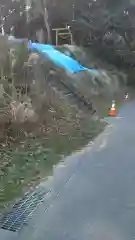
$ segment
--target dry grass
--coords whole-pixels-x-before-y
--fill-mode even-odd
[[[67,155],[86,144],[96,136],[102,129],[106,125],[98,120],[94,121],[90,110],[85,111],[84,108],[79,109],[77,105],[73,105],[68,96],[64,94],[63,89],[58,89],[57,84],[60,77],[64,84],[72,85],[75,90],[77,79],[79,84],[76,89],[79,95],[91,101],[91,91],[90,86],[94,87],[90,81],[88,74],[84,74],[81,78],[75,79],[68,78],[65,72],[61,70],[57,72],[57,82],[54,88],[50,83],[50,79],[48,78],[50,65],[46,66],[42,64],[42,60],[37,55],[30,62],[26,63],[28,59],[24,57],[26,74],[19,74],[19,68],[24,65],[24,61],[21,60],[21,64],[14,65],[14,75],[11,89],[7,88],[5,90],[8,95],[4,96],[3,100],[7,103],[8,108],[4,112],[1,122],[3,125],[3,130],[2,143],[0,146],[0,154],[1,158],[0,165],[0,188],[3,189],[2,196],[0,200],[0,204],[2,207],[6,203],[12,202],[15,198],[20,196],[33,185],[37,184],[43,178],[52,170],[52,166],[56,164],[62,157]],[[20,84],[25,84],[29,83],[25,91],[23,87],[18,97],[16,93],[17,86],[20,90]],[[103,104],[103,99],[99,96],[97,103]],[[7,113],[8,117],[6,121],[5,115]],[[87,79],[83,79],[84,75]],[[5,101],[6,97],[8,101]],[[17,82],[17,77],[19,78]]]

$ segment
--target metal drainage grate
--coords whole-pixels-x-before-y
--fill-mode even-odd
[[[45,196],[47,193],[47,191],[43,188],[39,187],[35,192],[29,193],[24,196],[19,202],[14,205],[11,211],[1,218],[0,223],[0,228],[11,231],[15,232],[19,230],[26,221],[31,214],[36,210],[37,206],[38,205],[43,201]]]

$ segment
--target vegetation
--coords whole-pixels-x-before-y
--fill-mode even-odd
[[[43,42],[51,42],[55,43],[55,34],[52,30],[53,28],[70,26],[74,42],[78,45],[82,45],[96,50],[98,54],[120,67],[134,69],[135,56],[134,55],[135,43],[134,39],[135,35],[134,25],[135,5],[133,0],[128,1],[124,0],[113,1],[109,0],[71,0],[67,1],[53,0],[50,1],[46,0],[41,0],[37,1],[33,0],[22,0],[7,2],[1,0],[1,26],[7,34],[12,34],[17,37],[22,38],[27,38],[35,41],[36,40]],[[59,41],[63,43],[63,40]],[[66,44],[67,39],[65,39]]]
[[[98,134],[105,125],[105,123],[101,123],[100,120],[92,118],[92,108],[88,109],[81,101],[81,109],[78,108],[78,97],[75,102],[70,101],[71,97],[68,97],[66,85],[72,80],[67,77],[65,72],[53,66],[48,59],[44,60],[36,53],[29,52],[24,45],[19,45],[10,46],[3,35],[1,42],[1,54],[8,48],[7,55],[1,59],[0,107],[0,123],[1,127],[0,136],[0,154],[1,158],[0,165],[0,187],[1,191],[0,200],[0,208],[6,207],[31,187],[38,183],[41,179],[46,177],[51,171],[53,165],[57,163],[60,159],[69,154],[73,151],[81,147]],[[84,87],[82,92],[84,95]]]

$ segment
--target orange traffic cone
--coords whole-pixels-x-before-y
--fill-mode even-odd
[[[112,102],[112,106],[109,112],[108,116],[113,117],[115,117],[117,114],[116,108],[115,105],[116,105],[114,99]]]

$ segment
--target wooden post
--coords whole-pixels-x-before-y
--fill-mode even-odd
[[[73,45],[73,37],[71,32],[71,45]]]
[[[58,44],[58,30],[56,30],[56,47]]]

